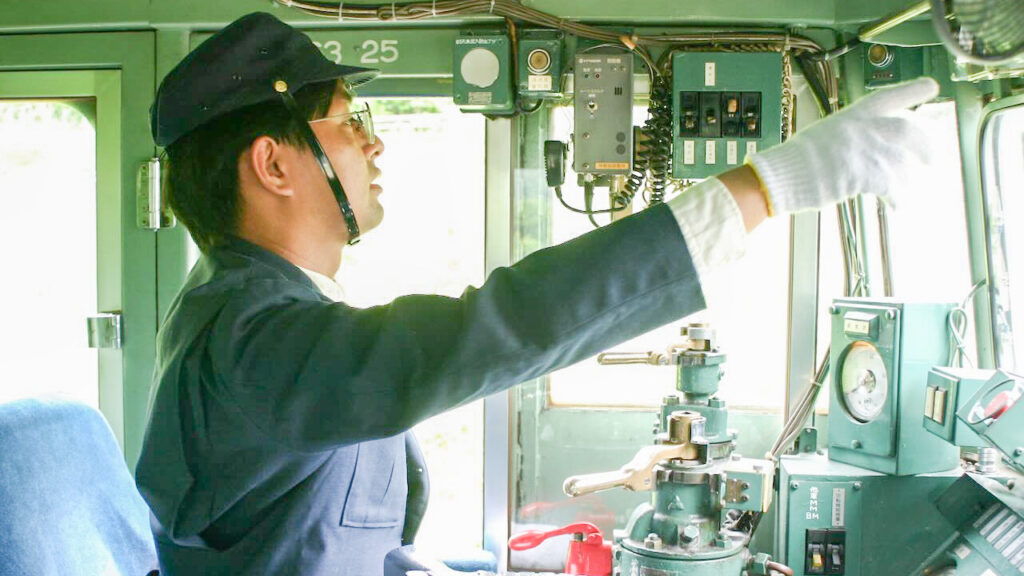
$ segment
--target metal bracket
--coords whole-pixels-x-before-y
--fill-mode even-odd
[[[122,315],[119,313],[103,313],[87,318],[88,338],[88,344],[90,348],[111,349],[121,349],[123,339],[122,320]]]
[[[161,167],[159,158],[153,158],[140,165],[137,175],[137,224],[139,228],[154,231],[175,227],[175,218],[169,209],[165,206],[161,185]]]

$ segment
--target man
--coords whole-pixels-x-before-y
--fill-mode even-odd
[[[426,418],[562,367],[704,307],[699,277],[742,254],[746,233],[771,214],[822,207],[866,190],[888,196],[889,182],[906,175],[907,150],[925,149],[923,137],[896,112],[934,97],[935,85],[927,81],[876,94],[741,167],[691,188],[685,195],[494,272],[480,289],[469,288],[460,299],[412,295],[379,307],[357,310],[340,303],[334,281],[344,246],[381,222],[376,159],[384,150],[367,111],[352,110],[349,87],[373,76],[373,71],[328,63],[308,38],[266,14],[253,14],[236,21],[191,53],[161,84],[152,112],[154,140],[168,150],[168,201],[204,252],[161,327],[151,419],[137,471],[138,486],[153,511],[155,536],[163,574],[381,574],[383,555],[413,538],[425,505],[423,465],[409,428]]]

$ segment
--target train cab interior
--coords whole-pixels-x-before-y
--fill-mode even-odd
[[[396,2],[293,0],[131,0],[0,2],[0,244],[4,245],[0,361],[0,574],[151,574],[156,568],[148,511],[133,479],[149,421],[159,329],[201,252],[162,194],[166,157],[150,131],[150,108],[162,80],[191,51],[245,13],[267,12],[303,32],[333,63],[379,69],[380,77],[356,89],[387,149],[378,159],[386,218],[358,244],[345,249],[337,280],[350,307],[380,306],[408,293],[458,296],[502,267],[673,198],[883,89],[927,75],[939,84],[938,97],[905,113],[929,135],[935,150],[930,163],[884,202],[872,190],[828,208],[771,217],[749,235],[745,257],[700,280],[708,307],[578,363],[438,415],[414,426],[430,475],[429,507],[413,543],[393,551],[382,568],[386,576],[469,573],[646,576],[835,575],[858,576],[1009,576],[1024,573],[1024,63],[1024,3],[1019,0],[634,0],[421,0]]]

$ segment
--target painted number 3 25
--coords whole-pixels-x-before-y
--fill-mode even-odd
[[[361,52],[360,63],[365,64],[394,63],[399,57],[398,40],[379,40],[368,39],[361,43],[359,50]],[[343,61],[342,46],[340,42],[332,40],[325,42],[313,42],[316,46],[322,50],[328,58],[339,64]]]

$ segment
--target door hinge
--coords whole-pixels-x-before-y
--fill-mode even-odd
[[[119,311],[111,313],[102,313],[87,318],[88,338],[88,344],[90,348],[111,349],[121,349],[123,340],[122,315]]]
[[[163,197],[161,185],[161,167],[159,158],[152,158],[146,162],[140,165],[137,176],[137,224],[139,228],[154,231],[175,227],[175,219]]]

